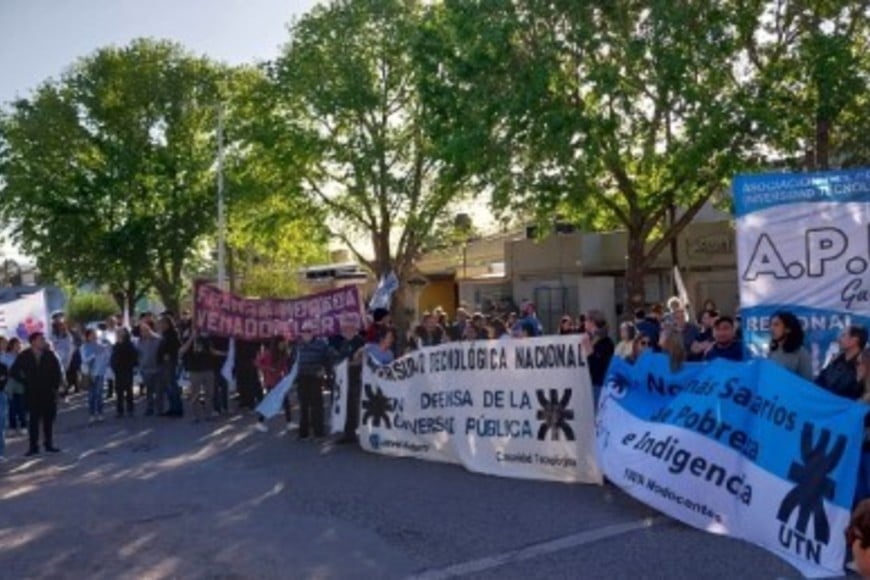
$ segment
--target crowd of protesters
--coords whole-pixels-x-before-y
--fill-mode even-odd
[[[103,422],[105,401],[113,398],[118,420],[135,415],[137,383],[145,416],[183,417],[187,413],[195,422],[220,418],[230,412],[230,386],[224,369],[230,355],[238,408],[252,410],[290,371],[295,362],[299,362],[294,405],[288,397],[283,404],[288,433],[294,406],[299,408],[299,439],[325,436],[324,389],[329,390],[334,364],[349,360],[349,408],[355,411],[360,397],[362,366],[366,357],[382,365],[407,352],[455,341],[482,340],[516,340],[545,334],[533,304],[527,301],[519,308],[487,316],[458,308],[452,321],[441,307],[423,314],[406,336],[399,337],[387,309],[375,309],[367,326],[356,316],[343,317],[338,335],[317,337],[314,321],[304,324],[295,342],[279,336],[265,343],[237,340],[231,350],[229,339],[196,331],[187,312],[177,320],[170,311],[158,315],[143,312],[132,329],[123,327],[115,316],[81,333],[69,330],[63,315],[55,315],[49,335],[33,334],[26,349],[18,339],[0,339],[0,418],[6,419],[10,436],[29,435],[28,455],[38,454],[40,434],[44,451],[56,452],[52,427],[57,411],[57,396],[86,390],[89,422]],[[604,313],[594,310],[575,317],[564,315],[553,334],[575,335],[586,357],[596,401],[613,356],[635,361],[646,351],[666,353],[675,373],[686,363],[723,359],[741,362],[749,355],[740,332],[740,319],[721,314],[709,303],[693,321],[682,303],[674,297],[666,305],[637,311],[612,336]],[[838,396],[870,402],[870,355],[867,351],[867,329],[857,326],[849,327],[840,338],[841,351],[815,377],[799,320],[790,312],[777,312],[770,321],[771,342],[767,358]],[[341,442],[355,442],[356,412],[350,412]],[[0,429],[0,458],[3,454],[5,430]],[[267,431],[264,419],[259,421],[256,428]]]

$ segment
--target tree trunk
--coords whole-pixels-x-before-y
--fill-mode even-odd
[[[628,252],[625,276],[625,312],[630,313],[645,306],[646,298],[644,277],[646,272],[645,255],[645,241],[640,230],[628,229]]]
[[[816,163],[815,165],[818,170],[825,171],[829,169],[830,132],[830,123],[828,119],[818,117],[816,123],[816,132],[815,143]]]

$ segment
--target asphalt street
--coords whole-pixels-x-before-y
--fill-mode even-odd
[[[513,480],[477,475],[454,466],[368,454],[355,447],[296,440],[293,431],[282,435],[280,419],[266,435],[252,430],[252,415],[196,425],[187,419],[146,418],[114,419],[90,427],[80,397],[62,408],[57,441],[64,453],[25,460],[26,442],[22,437],[7,441],[7,463],[0,465],[0,578],[213,578],[217,579],[260,578],[340,579],[347,578],[477,578],[494,579],[563,578],[772,579],[800,577],[794,569],[758,547],[685,527],[641,505],[614,488]]]

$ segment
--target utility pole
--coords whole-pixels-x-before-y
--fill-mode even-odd
[[[222,105],[219,105],[217,111],[217,120],[218,124],[217,129],[218,154],[217,163],[217,200],[218,222],[218,286],[223,290],[227,290],[226,249],[226,210],[224,196],[224,186],[223,165],[224,157],[223,134],[223,110]]]

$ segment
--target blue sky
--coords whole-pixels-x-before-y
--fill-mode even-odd
[[[317,4],[319,0],[0,0],[0,104],[26,95],[48,77],[56,77],[78,58],[108,44],[122,45],[137,37],[165,38],[179,42],[191,50],[231,64],[266,60],[274,57],[288,36],[286,27],[293,17],[301,15]]]

